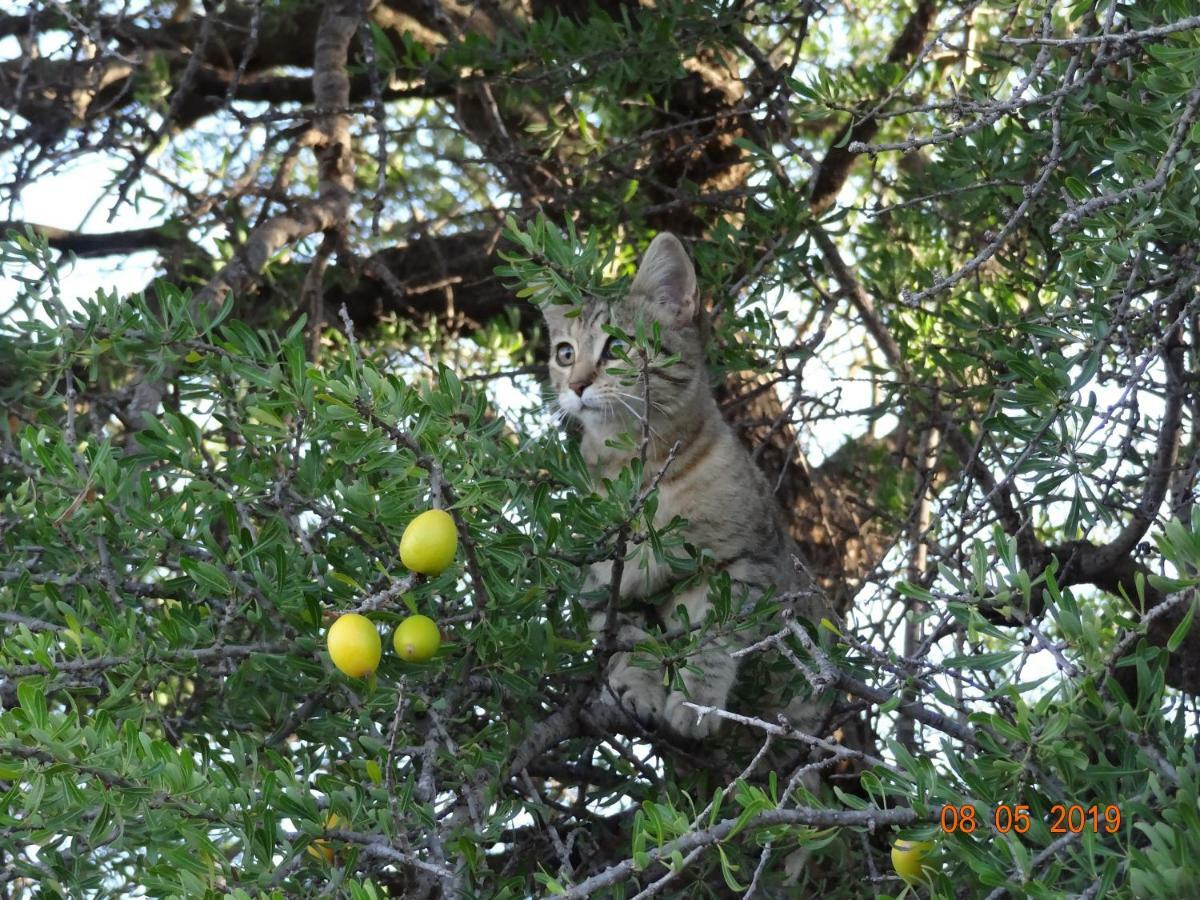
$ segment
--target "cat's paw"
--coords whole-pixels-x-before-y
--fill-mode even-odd
[[[694,708],[687,704],[699,702],[680,691],[670,691],[666,697],[663,719],[666,725],[675,733],[681,737],[692,740],[702,740],[714,736],[721,725],[721,718],[711,714],[702,715]]]
[[[661,673],[633,665],[626,652],[613,656],[606,679],[607,685],[622,707],[644,725],[655,728],[662,722],[666,695],[662,682]]]

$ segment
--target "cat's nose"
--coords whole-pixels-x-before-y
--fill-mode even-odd
[[[581,397],[585,389],[591,384],[591,380],[582,380],[580,381],[572,381],[569,385],[571,389],[577,396]]]

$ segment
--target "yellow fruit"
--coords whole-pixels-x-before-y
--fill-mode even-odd
[[[441,573],[453,560],[457,547],[457,534],[453,517],[442,509],[431,509],[419,515],[409,523],[402,536],[400,544],[400,557],[404,565],[412,571],[431,576]]]
[[[891,860],[896,873],[905,881],[911,885],[927,879],[934,869],[927,861],[935,845],[930,841],[912,841],[900,839],[895,842],[891,851]]]
[[[375,671],[381,658],[381,640],[374,624],[367,618],[356,613],[348,613],[339,617],[328,630],[327,640],[330,657],[339,670],[352,677],[364,677]]]
[[[408,662],[423,662],[433,657],[440,645],[440,634],[436,623],[425,615],[413,615],[403,620],[396,629],[393,641],[396,653]]]
[[[324,858],[327,864],[332,864],[334,860],[334,851],[327,841],[319,839],[315,840],[306,848],[308,853],[316,858]],[[326,818],[325,825],[326,830],[336,828],[340,822],[339,817],[335,814],[331,814]]]

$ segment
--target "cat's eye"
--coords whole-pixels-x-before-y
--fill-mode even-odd
[[[564,367],[568,367],[572,365],[574,361],[575,352],[573,346],[567,342],[563,342],[558,344],[555,350],[555,359],[558,365]]]
[[[607,342],[602,353],[602,358],[607,359],[618,359],[620,354],[627,354],[629,347],[628,342],[620,338],[614,337],[610,337]]]

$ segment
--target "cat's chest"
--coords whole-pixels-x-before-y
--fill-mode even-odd
[[[691,514],[695,508],[695,489],[689,492],[674,483],[660,482],[657,488],[657,504],[653,518],[653,523],[656,528],[664,527],[677,517],[687,520],[692,518]]]
[[[656,529],[662,529],[678,517],[691,524],[699,518],[711,522],[715,495],[722,493],[719,473],[706,471],[709,467],[702,464],[691,466],[684,477],[665,477],[672,472],[670,466],[663,470],[661,466],[647,465],[647,476],[640,487],[643,495],[653,489],[655,498],[654,512],[652,522]],[[602,468],[596,472],[596,482],[602,494],[605,479],[614,479],[621,469],[619,464],[611,473]],[[685,525],[685,532],[691,529]]]

